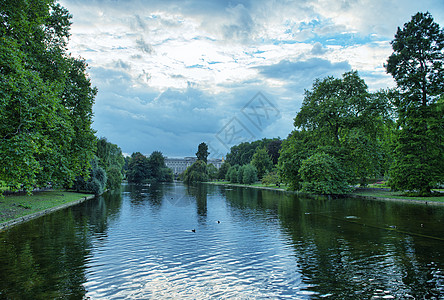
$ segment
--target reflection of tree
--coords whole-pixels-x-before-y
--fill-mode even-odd
[[[92,247],[91,241],[98,233],[105,239],[108,226],[108,218],[117,214],[121,206],[121,194],[112,194],[108,193],[103,196],[76,206],[36,219],[13,228],[0,234],[0,298],[15,299],[49,299],[64,298],[81,299],[87,294],[83,285],[86,281],[85,266]]]
[[[191,196],[196,199],[197,214],[198,214],[200,223],[205,223],[207,219],[207,185],[203,184],[197,184],[195,185],[188,185],[187,188],[187,194]]]
[[[443,209],[431,209],[426,206],[416,206],[390,202],[367,201],[352,199],[330,199],[324,198],[308,199],[291,194],[242,188],[221,189],[231,207],[238,213],[246,214],[245,209],[262,212],[242,216],[256,218],[258,222],[267,222],[271,214],[276,214],[285,233],[292,241],[295,255],[304,283],[311,285],[311,290],[322,295],[332,294],[333,298],[350,299],[368,299],[377,294],[377,290],[389,291],[396,298],[401,298],[407,294],[420,298],[438,297],[443,286],[439,274],[444,268],[444,261],[442,257],[442,240],[419,236],[426,235],[439,238],[444,232],[442,228],[435,228],[443,219]]]
[[[162,199],[165,193],[165,185],[161,183],[153,183],[151,184],[129,184],[125,186],[125,192],[129,192],[131,204],[137,206],[141,205],[142,206],[148,204],[153,208],[157,210],[162,206]]]

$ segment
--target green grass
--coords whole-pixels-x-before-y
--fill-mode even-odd
[[[212,181],[206,183],[221,185],[233,185],[237,186],[254,187],[275,188],[273,189],[287,189],[287,185],[283,184],[279,185],[281,186],[276,186],[275,184],[271,184],[265,185],[259,182],[252,184],[249,185],[247,184],[232,183],[228,181]]]
[[[431,201],[440,202],[444,202],[444,193],[438,196],[430,197],[414,197],[405,195],[405,193],[401,192],[393,192],[388,190],[372,189],[370,188],[365,190],[357,190],[351,194],[353,195],[364,196],[380,198],[384,198],[406,200]],[[260,183],[256,183],[251,185],[237,184],[234,185],[241,186],[261,187],[268,188],[282,189],[286,190],[287,186],[283,184],[279,187],[272,184],[268,185],[264,185]],[[219,181],[215,182],[211,182],[209,183],[225,185],[230,185],[231,183],[227,181]],[[378,189],[382,185],[377,185]],[[436,191],[443,191],[441,190],[433,190]]]
[[[407,196],[402,192],[395,192],[383,190],[373,190],[369,189],[371,190],[366,190],[362,191],[358,190],[353,193],[355,195],[363,196],[367,196],[381,198],[385,198],[398,199],[409,200],[430,201],[444,202],[444,194],[440,195],[441,196],[427,197],[413,197]]]
[[[60,190],[37,192],[30,196],[21,194],[10,195],[0,198],[0,223],[5,222],[50,208],[56,207],[91,195],[92,194],[78,193]]]

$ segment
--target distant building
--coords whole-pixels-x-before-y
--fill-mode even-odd
[[[198,159],[195,157],[175,158],[170,158],[166,157],[165,159],[165,163],[168,168],[172,169],[173,173],[173,174],[177,175],[182,173]]]
[[[222,159],[208,159],[208,164],[212,164],[218,169],[220,168],[224,161],[223,157]]]
[[[168,168],[172,169],[173,173],[173,174],[177,175],[182,173],[190,166],[195,162],[197,161],[197,157],[172,158],[166,157],[165,159],[165,163]],[[212,164],[218,169],[219,169],[224,161],[223,159],[208,159],[208,164]]]

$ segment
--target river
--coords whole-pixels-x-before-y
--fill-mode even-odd
[[[123,185],[121,191],[108,193],[93,200],[36,219],[0,233],[0,299],[347,299],[444,299],[444,206],[440,206],[344,198],[306,198],[291,193],[236,187],[217,186],[204,184],[190,187],[177,183],[147,186]]]

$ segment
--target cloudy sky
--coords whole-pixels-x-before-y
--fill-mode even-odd
[[[129,154],[137,151],[147,154],[157,150],[170,157],[190,156],[196,154],[198,143],[205,142],[210,146],[211,158],[224,156],[230,147],[243,141],[277,137],[285,138],[293,128],[293,119],[300,108],[306,89],[310,89],[315,78],[337,77],[350,70],[357,70],[372,91],[394,86],[392,79],[387,75],[383,66],[391,52],[390,43],[398,26],[402,27],[418,11],[431,13],[437,23],[444,26],[444,0],[296,0],[274,1],[262,0],[240,1],[214,0],[60,0],[73,16],[69,51],[75,57],[80,56],[87,60],[93,85],[99,89],[94,108],[94,128],[97,134],[120,146],[123,152]]]

